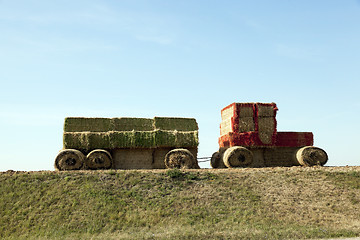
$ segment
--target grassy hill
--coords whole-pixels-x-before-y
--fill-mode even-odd
[[[54,172],[49,171],[37,172],[16,172],[10,171],[0,173],[0,239],[7,239],[231,239],[294,239],[348,237],[360,236],[360,167],[294,167],[286,168],[234,169],[215,170],[207,169],[182,171],[178,170],[125,170]]]

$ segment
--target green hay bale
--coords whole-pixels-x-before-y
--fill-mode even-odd
[[[157,131],[156,132],[156,147],[197,147],[199,142],[198,137],[198,131],[189,131],[185,132],[173,131],[165,131],[159,130]]]
[[[64,138],[63,140],[65,149],[78,149],[87,151],[92,149],[105,148],[110,148],[110,138],[109,134],[105,133],[80,132],[76,132],[78,133],[64,133]]]
[[[64,127],[64,132],[104,132],[111,131],[113,127],[113,126],[112,122],[110,118],[92,118],[72,117],[67,117],[69,118],[65,118]]]
[[[115,132],[110,132],[109,137],[110,135],[110,146],[112,149],[117,148],[134,148],[135,146],[135,131],[113,131]]]
[[[198,130],[198,126],[196,120],[192,118],[175,118],[155,117],[154,119],[142,118],[93,118],[73,117],[65,118],[64,128],[64,132],[98,132],[121,131],[145,131],[162,130],[193,131]]]
[[[155,131],[136,131],[134,135],[134,147],[139,148],[155,148],[156,146],[156,136]]]
[[[110,143],[109,145],[112,149],[117,148],[154,148],[156,147],[155,140],[155,132],[153,131],[114,131],[109,134],[110,139]]]
[[[176,144],[176,132],[172,131],[168,131],[158,130],[156,131],[155,132],[155,137],[156,147],[174,147]]]
[[[158,130],[168,130],[187,131],[194,131],[198,130],[198,126],[196,120],[192,118],[172,118],[160,117],[156,117],[154,118],[155,124],[155,129]]]
[[[85,134],[79,133],[64,133],[63,138],[63,143],[64,149],[86,149],[85,142],[86,142],[86,138]]]
[[[113,126],[114,126],[112,130],[115,131],[134,131],[132,130],[139,131],[153,131],[154,129],[154,119],[142,118],[113,118],[112,120]]]
[[[87,133],[83,135],[87,136],[85,137],[86,141],[87,149],[105,149],[109,148],[110,144],[110,135],[107,133]]]
[[[198,145],[198,132],[196,131],[191,131],[187,132],[178,132],[175,134],[176,138],[176,142],[175,147],[197,147]]]
[[[198,131],[189,131],[185,132],[156,130],[158,131],[120,131],[98,132],[71,132],[69,133],[65,132],[63,136],[64,149],[78,149],[83,151],[87,151],[95,149],[104,149],[127,148],[147,148],[170,147],[197,147],[199,142],[198,137]]]

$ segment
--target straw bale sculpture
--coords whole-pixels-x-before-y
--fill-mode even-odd
[[[233,103],[222,109],[221,114],[222,121],[220,127],[219,150],[212,155],[211,162],[211,167],[216,168],[251,167],[297,166],[301,165],[304,166],[324,165],[327,161],[328,157],[325,151],[317,147],[313,147],[313,133],[309,132],[278,132],[277,127],[276,114],[278,109],[275,103]]]
[[[63,149],[57,156],[55,160],[55,169],[60,170],[101,169],[138,169],[175,168],[199,168],[197,161],[198,131],[198,126],[196,120],[191,118],[174,118],[156,117],[152,119],[142,118],[92,118],[70,117],[65,119],[63,139]]]

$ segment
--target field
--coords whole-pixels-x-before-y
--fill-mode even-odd
[[[9,171],[0,173],[0,239],[7,239],[310,239],[348,237],[360,237],[360,167],[293,167],[283,168],[231,169],[216,170],[211,169],[189,170],[123,170],[55,172],[51,171],[29,172],[19,172]]]

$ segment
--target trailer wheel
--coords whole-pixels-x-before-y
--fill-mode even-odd
[[[55,169],[56,169],[60,171],[67,170],[78,170],[82,168],[84,164],[84,161],[85,157],[83,153],[78,150],[72,149],[66,149],[61,151],[60,151],[55,160]]]
[[[100,169],[107,169],[111,168],[112,164],[112,159],[111,155],[108,151],[100,149],[97,149],[92,151],[86,156],[85,163],[86,167],[93,170]]]
[[[185,149],[175,149],[168,152],[165,157],[165,164],[166,168],[170,168],[170,169],[174,168],[187,169],[191,169],[195,168],[196,169],[200,168],[197,163],[194,156],[193,155],[189,150]]]
[[[328,159],[327,153],[322,149],[317,147],[309,146],[305,146],[307,147],[300,148],[296,153],[296,158],[300,165],[305,166],[314,166],[316,165],[321,166],[325,165]]]
[[[215,154],[214,152],[211,158],[210,164],[212,168],[226,168],[226,166],[225,166],[223,161],[221,157],[221,154],[219,152],[215,152]]]
[[[238,146],[234,146],[229,148],[224,152],[223,159],[225,166],[229,168],[240,167],[248,167],[253,161],[253,156],[252,152],[247,149],[243,147]]]

